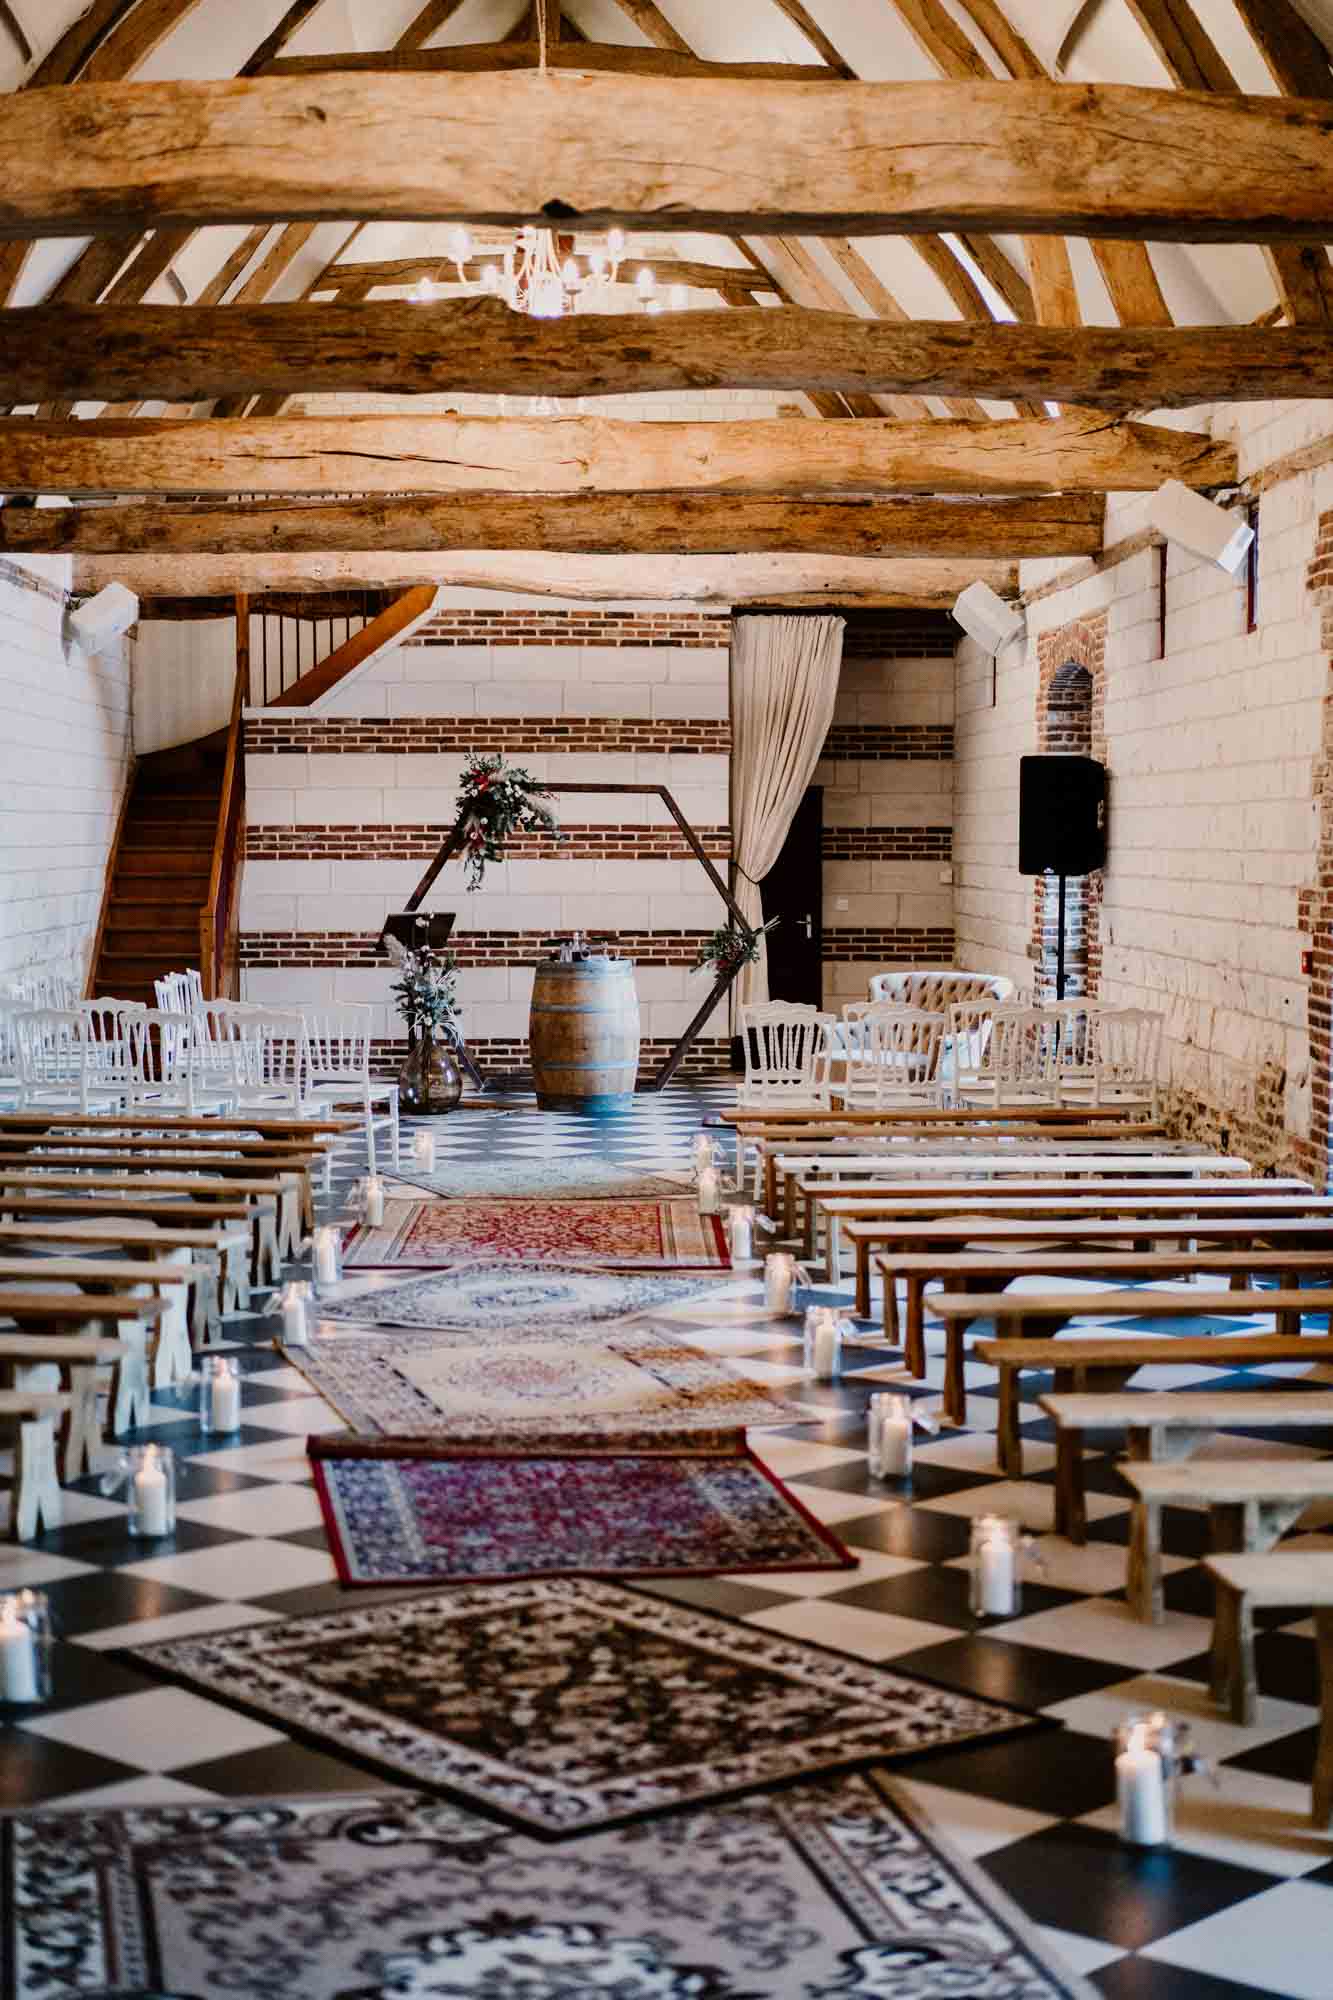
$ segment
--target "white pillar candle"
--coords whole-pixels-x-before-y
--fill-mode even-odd
[[[434,1171],[436,1159],[435,1136],[430,1130],[420,1129],[413,1136],[413,1159],[416,1166],[426,1171]]]
[[[1143,1732],[1134,1730],[1126,1749],[1114,1760],[1122,1840],[1129,1844],[1148,1847],[1161,1845],[1167,1838],[1166,1794],[1162,1758],[1148,1746]]]
[[[715,1142],[704,1133],[699,1133],[694,1140],[692,1150],[692,1163],[697,1174],[715,1165]]]
[[[229,1432],[238,1428],[240,1420],[240,1382],[234,1371],[224,1363],[211,1379],[210,1396],[210,1427],[219,1432]]]
[[[698,1206],[701,1215],[714,1215],[718,1213],[720,1188],[718,1173],[711,1166],[700,1171],[698,1178]]]
[[[768,1312],[775,1315],[785,1315],[791,1312],[795,1277],[795,1260],[788,1252],[773,1252],[765,1260],[765,1305]]]
[[[872,1471],[882,1478],[903,1478],[910,1474],[912,1465],[912,1428],[910,1416],[889,1410],[882,1417]]]
[[[1013,1543],[1006,1536],[994,1535],[982,1542],[977,1552],[980,1588],[980,1610],[986,1616],[1010,1616],[1015,1611],[1015,1561]]]
[[[833,1381],[837,1368],[839,1339],[835,1318],[831,1314],[819,1322],[815,1330],[813,1360],[813,1374],[817,1381]]]
[[[329,1285],[339,1282],[339,1247],[337,1233],[331,1226],[325,1225],[316,1229],[314,1236],[314,1272],[317,1283]]]
[[[379,1226],[384,1220],[385,1193],[383,1180],[377,1176],[372,1176],[367,1179],[365,1190],[365,1220],[368,1225]]]
[[[283,1320],[282,1335],[285,1344],[293,1346],[303,1346],[308,1344],[308,1318],[305,1294],[296,1291],[295,1287],[290,1286],[285,1289],[281,1299]]]
[[[134,1498],[140,1533],[150,1537],[158,1537],[168,1534],[167,1484],[156,1447],[149,1445],[146,1449],[143,1465],[134,1477]]]
[[[27,1623],[19,1617],[17,1604],[13,1598],[6,1598],[0,1605],[0,1698],[11,1703],[35,1702],[38,1698],[36,1649],[33,1634]]]
[[[753,1259],[754,1211],[748,1204],[731,1208],[729,1219],[729,1247],[733,1262],[747,1262]]]

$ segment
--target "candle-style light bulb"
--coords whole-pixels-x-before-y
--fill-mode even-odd
[[[612,227],[608,233],[607,246],[608,253],[613,263],[618,263],[624,256],[626,245],[626,238],[624,230],[619,227]]]
[[[455,263],[461,265],[469,261],[472,254],[472,240],[468,229],[461,225],[455,225],[449,230],[448,243],[448,254]]]
[[[651,267],[645,266],[640,268],[636,275],[635,282],[636,288],[641,296],[646,297],[653,293],[656,287],[656,281],[655,274]]]

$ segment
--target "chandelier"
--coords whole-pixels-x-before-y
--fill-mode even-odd
[[[448,256],[456,269],[458,283],[470,291],[500,297],[513,311],[541,318],[556,318],[610,303],[611,290],[621,281],[620,270],[627,250],[624,231],[612,227],[603,244],[595,244],[579,255],[575,250],[573,237],[525,224],[515,239],[490,254],[484,249],[475,276],[467,271],[475,253],[471,234],[459,225],[449,231]],[[648,314],[685,308],[687,287],[675,283],[663,291],[651,266],[642,265],[632,279],[639,304]],[[424,277],[411,293],[414,299],[427,303],[437,296],[437,282]]]

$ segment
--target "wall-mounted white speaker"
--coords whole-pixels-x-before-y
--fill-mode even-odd
[[[1176,480],[1167,480],[1152,497],[1147,514],[1152,527],[1165,538],[1182,546],[1233,575],[1240,568],[1254,539],[1254,531],[1240,515],[1217,505]]]
[[[100,653],[138,621],[141,603],[135,593],[119,583],[111,583],[69,614],[67,622],[69,634],[82,651],[89,654]]]
[[[1023,613],[1007,603],[983,581],[977,581],[967,587],[958,597],[953,608],[953,616],[967,634],[992,655],[997,654],[1004,645],[1021,634],[1025,623]]]

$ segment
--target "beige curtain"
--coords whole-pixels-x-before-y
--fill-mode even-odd
[[[731,710],[733,741],[731,768],[731,817],[736,899],[752,926],[763,922],[759,883],[776,861],[801,798],[812,779],[835,708],[845,621],[835,616],[755,615],[735,617],[731,650]],[[768,996],[766,951],[756,964],[743,970],[733,990],[733,1024],[738,1003],[764,1001]]]

